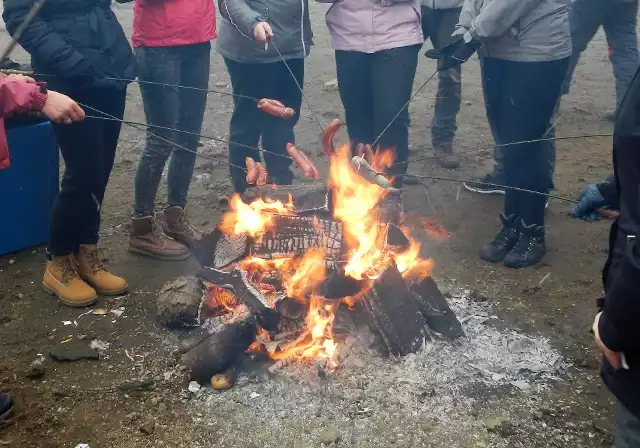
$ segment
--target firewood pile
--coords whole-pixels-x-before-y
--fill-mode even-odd
[[[410,231],[403,223],[401,196],[398,191],[369,181],[358,173],[346,150],[338,150],[331,158],[329,185],[310,184],[275,188],[268,185],[250,188],[242,197],[232,196],[230,210],[216,228],[206,234],[193,252],[202,267],[194,276],[175,279],[167,283],[158,295],[158,319],[170,328],[191,327],[198,329],[181,345],[180,352],[193,380],[220,388],[232,386],[239,364],[248,357],[265,360],[265,369],[273,373],[293,363],[314,363],[319,374],[326,376],[341,366],[341,359],[357,341],[358,326],[366,326],[375,337],[363,343],[374,346],[384,356],[402,356],[419,350],[423,343],[435,336],[454,339],[463,335],[462,327],[431,275],[433,260],[420,258],[420,244],[411,238]]]

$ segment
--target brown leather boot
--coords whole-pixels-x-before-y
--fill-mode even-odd
[[[183,244],[168,238],[156,223],[154,218],[150,216],[142,218],[134,218],[132,222],[132,227],[129,240],[129,251],[138,254],[161,260],[176,261],[184,260],[190,256],[189,249]]]
[[[94,304],[97,300],[96,291],[83,280],[78,275],[74,267],[70,256],[61,256],[47,262],[43,279],[43,287],[46,292],[57,297],[63,304],[74,307],[82,307]]]
[[[203,233],[190,224],[185,210],[181,207],[177,206],[173,206],[165,209],[164,214],[163,230],[166,235],[184,244],[188,247],[194,247],[195,243],[201,240]]]
[[[95,289],[98,294],[110,296],[120,295],[126,291],[128,287],[127,281],[108,272],[100,259],[97,246],[95,245],[81,245],[78,252],[75,255],[75,268],[81,278]]]

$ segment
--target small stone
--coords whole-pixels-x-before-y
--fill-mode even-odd
[[[319,439],[320,443],[327,445],[338,443],[341,439],[341,435],[337,427],[333,426],[329,426],[321,433]]]
[[[161,397],[154,397],[150,400],[150,404],[154,406],[156,406],[162,402],[163,400],[163,398]]]
[[[188,388],[189,392],[194,393],[196,393],[200,391],[201,387],[199,383],[195,381],[191,381],[188,386]]]
[[[323,86],[324,90],[329,91],[337,91],[338,89],[338,82],[337,78],[335,78],[333,79],[328,81],[323,84]]]
[[[143,434],[146,435],[150,435],[154,433],[155,429],[155,422],[151,420],[149,420],[145,422],[139,427],[139,431]]]
[[[99,360],[99,352],[96,350],[91,348],[83,341],[75,340],[75,339],[63,344],[57,344],[49,353],[54,360],[61,362],[72,362],[85,359],[90,360]]]
[[[30,379],[38,379],[44,376],[46,372],[46,367],[42,364],[34,364],[32,363],[26,372],[26,377]]]
[[[475,289],[471,291],[470,296],[470,297],[473,301],[478,303],[485,302],[488,300],[487,296],[483,293]]]
[[[514,426],[507,418],[501,417],[494,417],[496,418],[491,418],[485,421],[485,426],[488,432],[492,432],[498,434],[503,437],[508,437],[514,434]]]
[[[144,379],[124,381],[117,386],[121,392],[127,392],[139,390],[151,390],[155,388],[155,381],[151,378],[144,378]]]
[[[553,410],[550,408],[546,407],[542,407],[540,408],[539,409],[540,413],[544,415],[549,416],[553,415]]]

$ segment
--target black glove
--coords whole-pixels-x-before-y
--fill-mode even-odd
[[[477,39],[472,39],[468,42],[466,42],[461,38],[438,50],[434,49],[426,50],[428,51],[424,54],[429,58],[438,60],[438,70],[442,71],[459,66],[468,60],[482,45]]]

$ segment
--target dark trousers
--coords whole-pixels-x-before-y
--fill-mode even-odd
[[[561,86],[568,64],[568,58],[549,62],[516,62],[489,58],[485,58],[482,66],[485,78],[485,93],[487,117],[499,142],[503,144],[541,139],[546,132],[561,90]],[[548,164],[545,153],[545,145],[541,142],[532,142],[503,147],[503,152],[506,182],[507,186],[547,193],[550,187],[548,180]],[[505,196],[505,212],[507,216],[514,214],[522,218],[527,225],[544,225],[545,196],[507,189]]]
[[[614,443],[614,448],[631,448],[640,447],[640,419],[631,413],[619,400],[616,404],[615,440]]]
[[[461,104],[461,78],[462,74],[461,65],[454,68],[438,72],[438,86],[435,103],[435,109],[431,124],[432,144],[434,148],[446,149],[451,147],[457,128],[457,117]],[[461,8],[439,9],[432,9],[422,5],[422,27],[425,40],[430,39],[434,49],[440,49],[456,40],[452,35],[458,22]]]
[[[555,122],[556,118],[554,113],[550,118],[547,130],[545,132],[544,138],[549,139],[540,143],[544,146],[545,159],[547,164],[547,180],[550,190],[554,188],[554,177],[556,157],[555,130]],[[493,139],[496,145],[494,148],[494,162],[493,173],[499,178],[504,178],[504,149],[501,145],[496,131],[494,127],[495,124],[489,121]],[[485,105],[486,107],[487,94],[485,70],[483,69],[481,72]],[[481,57],[480,62],[482,67],[484,59]]]
[[[609,49],[609,54],[616,81],[616,108],[619,106],[639,64],[636,27],[638,7],[638,0],[573,0],[570,11],[570,21],[573,52],[563,87],[564,95],[569,92],[572,77],[582,52],[585,50],[601,25],[604,29]]]
[[[262,138],[263,159],[269,174],[269,182],[282,185],[291,184],[293,175],[290,169],[292,162],[286,154],[286,143],[295,143],[294,128],[298,120],[302,103],[302,94],[284,62],[257,64],[241,63],[224,59],[231,79],[234,96],[234,110],[230,121],[229,140],[229,161],[232,184],[236,192],[243,192],[246,188],[245,158],[250,157],[260,162],[260,154],[256,148]],[[262,98],[276,99],[296,111],[295,117],[288,120],[268,115],[257,108],[256,99]],[[304,85],[304,59],[291,59],[286,61],[300,87]]]
[[[77,251],[80,244],[94,244],[99,241],[100,213],[106,188],[113,165],[121,127],[120,121],[86,118],[85,120],[69,125],[54,125],[54,130],[65,164],[65,170],[61,184],[61,190],[52,211],[49,251],[52,256],[65,256]],[[123,118],[126,96],[126,89],[99,88],[78,92],[64,92],[78,101],[119,119]],[[99,112],[84,108],[88,115],[101,116]]]
[[[150,132],[155,135],[147,135],[146,145],[138,166],[135,181],[135,193],[134,216],[138,218],[154,215],[154,206],[158,188],[167,159],[171,156],[168,172],[168,206],[176,206],[185,207],[196,160],[197,145],[202,126],[207,97],[207,90],[210,68],[210,42],[194,45],[167,47],[141,47],[136,49],[139,80],[153,83],[170,84],[175,86],[144,83],[140,84],[146,118]],[[170,130],[165,128],[174,128],[191,134]],[[197,89],[173,87],[178,85]]]
[[[349,136],[352,143],[372,144],[402,108],[402,111],[379,139],[377,146],[382,149],[394,149],[397,157],[389,170],[390,174],[403,174],[407,172],[409,113],[405,105],[411,96],[420,46],[409,46],[380,51],[372,54],[352,51],[336,51],[336,61],[339,89],[345,112]]]

